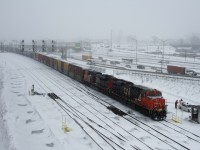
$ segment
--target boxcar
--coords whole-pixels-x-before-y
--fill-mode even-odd
[[[35,58],[34,56],[35,60],[39,61],[38,60],[38,55],[40,54],[36,53],[35,54]]]
[[[38,53],[38,59],[36,59],[40,62],[42,62],[43,59],[43,55],[42,55]]]
[[[58,70],[58,60],[56,59],[54,59],[54,67],[52,67],[56,70]]]
[[[57,70],[60,72],[62,72],[61,64],[61,60],[57,60]]]
[[[84,72],[86,70],[81,67],[77,66],[73,64],[69,64],[69,76],[80,82],[84,81],[83,80]]]
[[[68,73],[69,77],[74,78],[74,71],[75,73],[74,68],[76,67],[72,64],[69,64],[68,68],[69,66],[68,70],[69,72]]]
[[[70,65],[66,62],[62,62],[63,64],[63,72],[65,75],[69,75],[68,74],[69,70],[68,72],[69,66]]]
[[[50,59],[47,55],[45,58],[45,64],[48,66],[50,66]]]
[[[50,67],[53,68],[54,68],[54,58],[50,58]]]

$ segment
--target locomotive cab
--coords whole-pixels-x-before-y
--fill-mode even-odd
[[[162,120],[166,117],[165,104],[165,100],[162,96],[162,93],[159,91],[155,89],[146,89],[148,90],[144,90],[139,97],[137,103],[145,109],[145,113],[149,115],[152,119],[157,120]]]

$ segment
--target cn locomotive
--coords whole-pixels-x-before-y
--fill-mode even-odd
[[[165,100],[162,96],[162,93],[158,90],[139,85],[135,85],[134,83],[105,74],[88,69],[83,68],[77,65],[75,65],[71,63],[69,63],[64,60],[53,58],[41,53],[35,53],[31,52],[27,53],[23,52],[22,54],[30,57],[68,76],[79,82],[80,82],[103,93],[120,102],[150,117],[154,120],[162,120],[166,118],[166,113]]]

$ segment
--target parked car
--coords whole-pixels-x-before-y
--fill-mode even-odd
[[[164,63],[169,64],[169,61],[167,60],[161,60],[157,62],[160,63]]]
[[[178,108],[182,110],[187,112],[191,112],[191,105],[183,101],[180,101],[179,104]]]
[[[141,65],[137,65],[137,68],[140,69],[145,69],[145,66]]]
[[[129,65],[125,65],[125,67],[130,68],[132,67]]]
[[[160,69],[156,69],[155,72],[158,73],[162,73],[162,70]]]
[[[191,70],[186,70],[186,75],[193,76],[197,76],[197,73],[195,71]]]

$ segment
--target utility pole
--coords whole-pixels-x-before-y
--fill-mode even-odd
[[[137,60],[138,62],[137,55],[138,43],[137,39],[136,39],[132,37],[130,39],[135,41],[136,49],[136,66],[137,64]]]
[[[3,43],[2,40],[0,46],[1,44],[0,48],[0,51],[3,51]]]
[[[162,56],[161,67],[161,73],[163,73],[163,70],[162,72],[163,68],[164,58],[164,47],[165,41],[162,40],[163,48]]]
[[[185,62],[186,60],[186,48],[185,50]]]
[[[163,40],[159,39],[162,43],[163,49],[161,63],[161,73],[163,73],[163,69],[164,57],[164,52],[165,42],[168,40]]]
[[[67,60],[67,46],[65,50],[65,47],[62,47],[61,50],[62,50],[62,54],[61,58]]]
[[[21,52],[24,52],[24,40],[22,40],[21,43]]]
[[[112,29],[111,32],[111,40],[110,51],[112,51]]]
[[[137,52],[138,42],[135,38],[136,44],[136,66],[137,64]]]
[[[1,51],[4,52],[4,41],[1,41]]]

